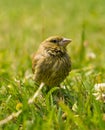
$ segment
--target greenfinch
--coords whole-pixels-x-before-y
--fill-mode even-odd
[[[43,83],[50,88],[55,86],[59,86],[62,81],[64,81],[64,80],[71,70],[71,61],[66,49],[67,45],[73,40],[59,36],[53,36],[51,37],[50,37],[45,40],[40,44],[39,48],[35,54],[33,55],[32,62],[33,77],[36,83],[40,84]]]

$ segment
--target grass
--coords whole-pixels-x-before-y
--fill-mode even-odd
[[[105,11],[104,4],[105,4],[104,0],[89,0],[87,1],[81,0],[81,2],[77,0],[66,1],[60,0],[56,1],[56,0],[51,1],[45,0],[21,0],[10,1],[4,0],[0,2],[0,120],[7,119],[7,117],[22,110],[19,116],[12,116],[12,120],[6,122],[6,124],[0,126],[0,130],[16,130],[20,129],[29,130],[47,130],[45,129],[54,130],[105,130],[105,119],[104,115],[105,111],[105,105],[103,102],[97,101],[93,95],[94,91],[94,85],[97,83],[101,83],[105,82],[105,57],[105,37],[105,26],[104,21],[105,17],[104,12]],[[68,53],[70,54],[72,62],[72,70],[68,77],[62,84],[65,85],[65,89],[62,89],[62,95],[64,95],[64,101],[55,102],[55,99],[59,90],[56,86],[47,93],[43,90],[34,103],[29,105],[28,102],[29,99],[34,93],[37,89],[37,87],[34,82],[31,78],[32,73],[31,68],[31,57],[32,53],[36,51],[38,47],[40,42],[47,37],[53,35],[62,35],[72,39],[73,41],[69,47],[68,45]]]

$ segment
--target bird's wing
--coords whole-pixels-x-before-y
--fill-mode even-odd
[[[32,70],[34,74],[36,64],[37,64],[38,59],[36,55],[38,54],[35,53],[32,58]]]
[[[35,72],[35,68],[38,62],[42,56],[40,53],[36,53],[33,55],[32,62],[32,70],[34,74]]]

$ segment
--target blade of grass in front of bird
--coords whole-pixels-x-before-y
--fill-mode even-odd
[[[66,113],[67,115],[66,125],[67,124],[68,124],[67,127],[70,126],[70,123],[71,121],[75,123],[76,126],[82,130],[88,130],[87,126],[84,124],[79,115],[77,116],[74,114],[66,104],[63,103],[65,102],[59,102],[59,104],[62,109],[62,111]],[[67,128],[67,129],[68,129],[69,128]]]
[[[53,92],[59,89],[59,87],[55,87],[51,89],[48,93],[45,98],[46,100],[46,105],[48,110],[52,109],[51,108],[52,105],[53,107],[53,103],[52,94]]]

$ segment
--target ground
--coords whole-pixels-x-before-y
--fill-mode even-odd
[[[19,116],[15,117],[11,120],[0,126],[0,130],[16,130],[20,129],[31,130],[44,130],[48,129],[55,130],[82,130],[105,130],[105,105],[103,101],[96,100],[96,98],[93,93],[94,93],[94,85],[98,83],[105,83],[105,52],[105,14],[104,16],[105,8],[105,0],[87,0],[89,1],[81,0],[82,1],[74,0],[64,0],[56,0],[50,1],[46,0],[40,1],[42,0],[4,0],[0,2],[0,120],[5,119],[12,114],[22,110]],[[67,49],[72,61],[72,70],[68,77],[61,85],[66,87],[62,89],[62,93],[64,100],[55,101],[55,96],[56,98],[58,90],[57,85],[53,88],[47,93],[43,90],[33,104],[29,105],[28,100],[34,93],[37,90],[38,86],[34,84],[34,81],[32,80],[31,59],[32,54],[36,51],[41,41],[48,37],[54,35],[59,35],[67,37],[72,39],[72,43],[69,45]]]

